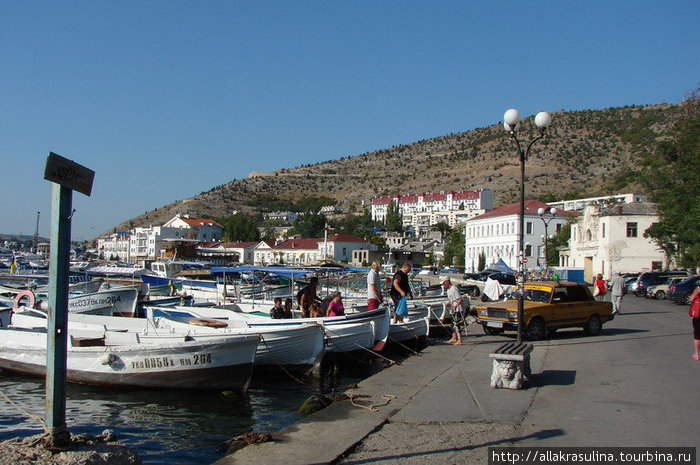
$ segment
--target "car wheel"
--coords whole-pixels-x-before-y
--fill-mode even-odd
[[[504,333],[505,330],[503,329],[489,327],[485,325],[483,325],[483,329],[486,334],[489,335],[498,335]]]
[[[551,338],[554,337],[557,331],[557,328],[547,328],[546,330],[546,334],[547,338]]]
[[[529,324],[524,333],[525,338],[529,340],[540,340],[546,337],[547,332],[545,323],[542,318],[534,318]]]
[[[589,319],[584,329],[585,333],[589,335],[593,336],[601,334],[602,330],[602,323],[598,315],[592,315]]]
[[[666,297],[666,293],[662,290],[656,292],[655,297],[658,300],[664,300]]]
[[[690,294],[689,294],[683,297],[683,305],[689,305],[690,303]]]

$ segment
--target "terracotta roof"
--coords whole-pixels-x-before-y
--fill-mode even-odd
[[[201,218],[193,218],[179,217],[179,219],[183,221],[192,226],[214,226],[223,227],[211,219]]]
[[[469,221],[480,219],[503,216],[518,215],[520,211],[520,202],[516,202],[514,203],[508,204],[473,218]],[[543,202],[536,200],[525,200],[525,215],[531,215],[536,216],[539,208],[543,208],[547,209],[551,207]],[[554,216],[566,217],[569,212],[559,209],[558,208]]]
[[[293,249],[316,250],[318,247],[318,243],[324,239],[319,239],[313,238],[311,239],[289,239],[272,246],[273,248],[278,249]]]

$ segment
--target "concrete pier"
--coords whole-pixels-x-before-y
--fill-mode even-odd
[[[589,337],[581,329],[561,330],[553,339],[535,342],[531,358],[532,375],[529,385],[520,390],[494,389],[489,386],[492,364],[489,354],[509,338],[505,336],[486,336],[479,326],[471,325],[463,347],[441,343],[430,346],[421,353],[366,380],[347,394],[358,396],[353,403],[349,400],[338,402],[273,435],[273,442],[248,446],[218,461],[217,465],[250,464],[466,464],[487,464],[487,447],[554,446],[616,447],[620,446],[697,447],[698,407],[689,399],[700,382],[700,363],[692,359],[692,330],[686,307],[627,295],[623,301],[622,314],[606,324],[602,335]]]

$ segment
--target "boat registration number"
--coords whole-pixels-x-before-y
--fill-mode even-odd
[[[212,363],[212,357],[211,353],[198,353],[186,358],[172,359],[168,357],[147,357],[142,359],[132,360],[130,365],[132,369],[142,369],[165,368],[180,366],[207,365]]]
[[[503,323],[501,322],[489,321],[488,323],[487,321],[487,326],[490,327],[501,328],[503,327]]]

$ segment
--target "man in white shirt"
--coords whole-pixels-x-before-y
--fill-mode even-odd
[[[373,310],[379,307],[383,300],[381,292],[381,282],[379,272],[381,266],[378,261],[374,261],[371,266],[371,268],[367,276],[367,287],[368,307],[368,311]]]
[[[450,278],[446,278],[443,283],[443,287],[447,290],[447,296],[448,300],[446,303],[451,310],[452,317],[453,331],[452,338],[447,342],[456,345],[462,345],[462,330],[465,329],[465,323],[464,300],[457,287],[452,285]]]

